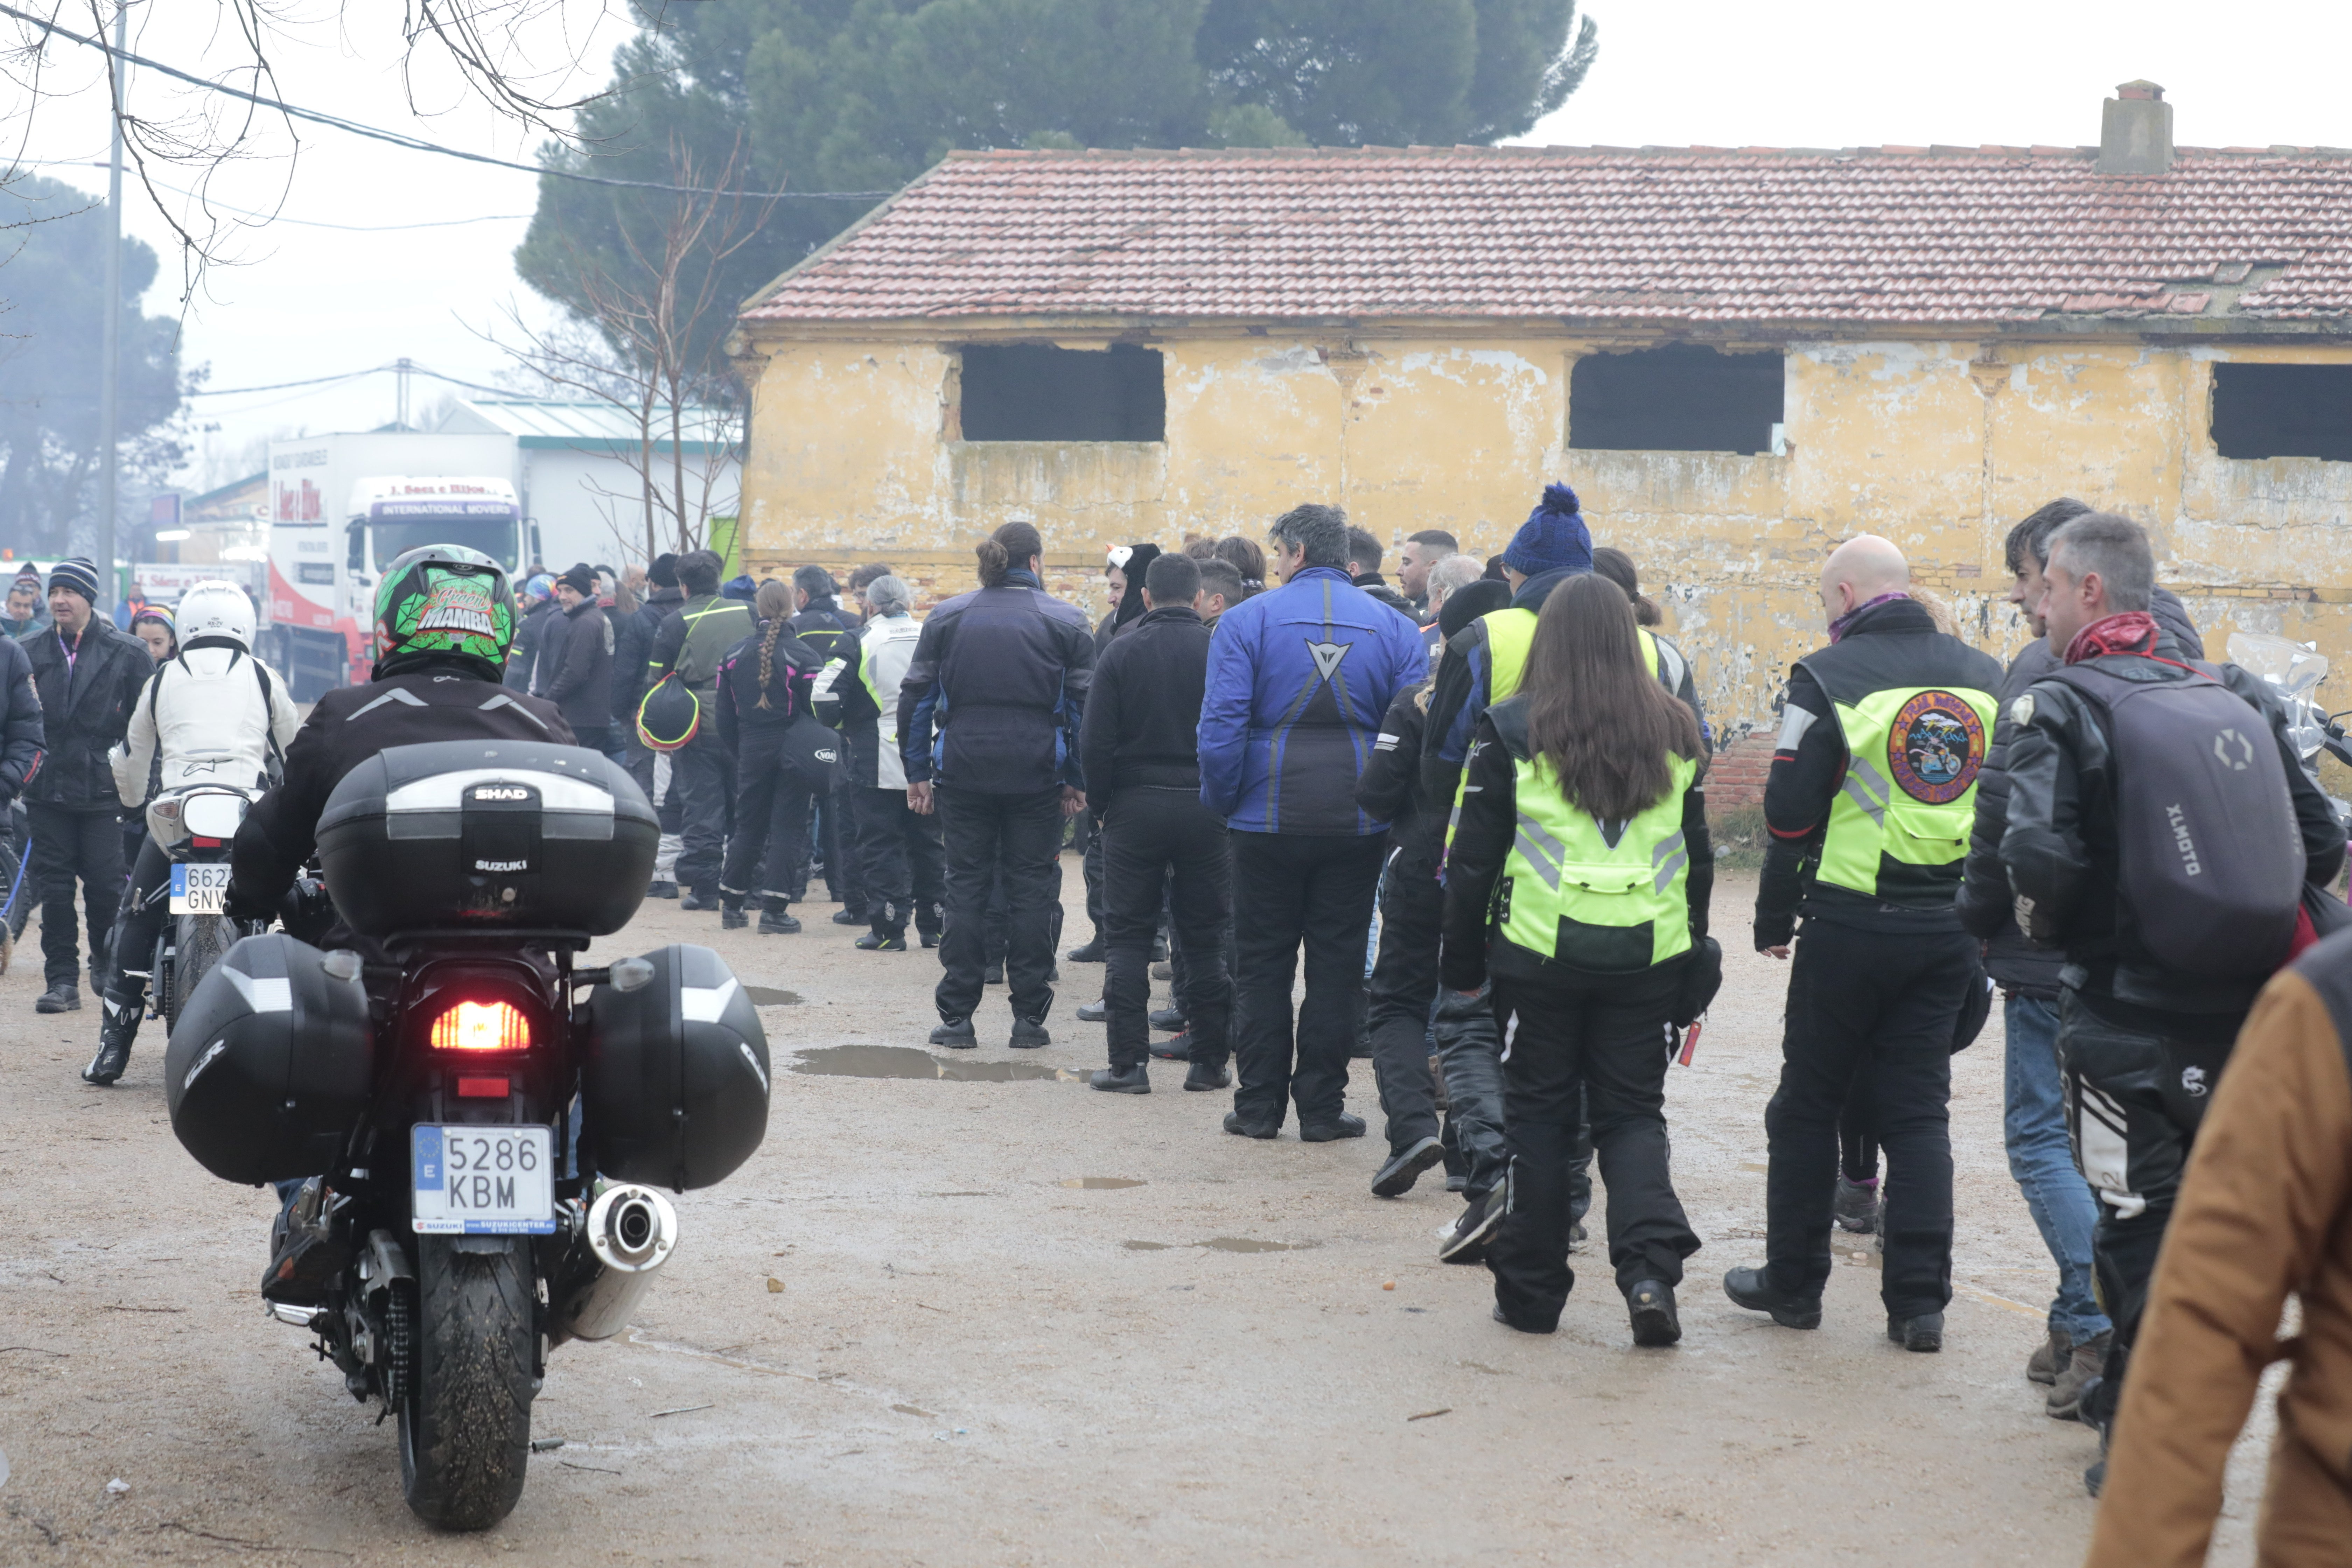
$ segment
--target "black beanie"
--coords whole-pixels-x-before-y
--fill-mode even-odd
[[[648,579],[656,588],[676,588],[679,586],[677,569],[678,555],[665,552],[655,558],[648,570]]]

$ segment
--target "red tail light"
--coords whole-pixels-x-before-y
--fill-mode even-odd
[[[454,1005],[435,1019],[430,1037],[432,1049],[442,1050],[493,1052],[526,1050],[530,1045],[528,1023],[519,1009],[505,1002],[480,1003],[468,1001]]]

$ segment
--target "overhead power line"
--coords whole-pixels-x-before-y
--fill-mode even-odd
[[[289,390],[350,381],[371,374],[404,372],[467,389],[506,397],[528,398],[529,395],[517,389],[476,383],[431,370],[413,362],[386,363],[342,374],[278,384],[233,388],[196,388],[182,395],[188,397],[244,395]]]
[[[454,219],[384,225],[349,225],[259,212],[222,204],[208,196],[159,181],[152,182],[157,187],[205,204],[235,216],[264,221],[348,232],[376,233],[467,226],[488,221],[518,221],[532,217],[531,214],[490,215]],[[109,168],[110,164],[100,160],[28,160],[21,166]]]
[[[119,58],[205,90],[234,98],[296,118],[400,147],[540,175],[605,186],[699,195],[729,196],[752,200],[879,200],[896,194],[890,191],[837,192],[741,192],[587,174],[556,167],[530,164],[442,145],[404,133],[370,126],[202,78],[124,50]],[[0,14],[37,26],[42,31],[110,55],[116,54],[103,40],[75,33],[49,20],[0,2]]]

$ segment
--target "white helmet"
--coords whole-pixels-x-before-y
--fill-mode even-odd
[[[250,653],[257,621],[253,605],[246,591],[235,583],[208,579],[193,584],[183,594],[175,611],[176,635],[183,648],[198,637],[226,638]]]

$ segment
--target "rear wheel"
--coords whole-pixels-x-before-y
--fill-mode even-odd
[[[9,941],[20,940],[38,897],[28,870],[29,842],[13,833],[0,842],[0,899],[5,900],[5,921]]]
[[[178,918],[176,952],[172,963],[171,980],[164,997],[167,1031],[175,1027],[186,998],[193,994],[198,984],[239,937],[235,923],[224,915],[191,915]]]
[[[530,1403],[535,1393],[533,1275],[528,1238],[425,1237],[416,1237],[416,1300],[409,1374],[398,1405],[403,1490],[412,1510],[429,1523],[450,1530],[480,1530],[499,1521],[517,1504],[523,1487],[529,1453]]]

